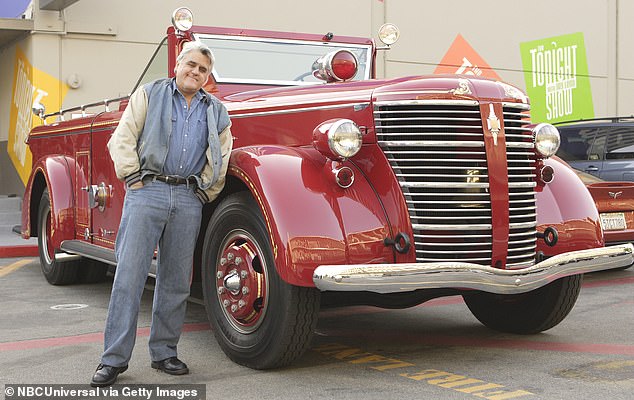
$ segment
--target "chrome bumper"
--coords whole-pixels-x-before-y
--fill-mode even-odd
[[[555,280],[567,276],[628,266],[634,263],[634,245],[628,244],[570,252],[551,257],[531,267],[515,270],[503,270],[477,264],[454,262],[393,264],[327,265],[316,267],[312,280],[320,291],[368,291],[380,293],[389,293],[404,292],[422,289],[454,288],[461,289],[471,289],[500,294],[513,294],[527,292],[546,285]]]

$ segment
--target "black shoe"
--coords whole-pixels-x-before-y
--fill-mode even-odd
[[[92,378],[90,386],[95,387],[102,387],[109,386],[114,384],[119,374],[124,372],[128,369],[127,365],[120,367],[115,367],[103,364],[99,364]]]
[[[151,366],[153,368],[164,372],[173,375],[184,375],[190,373],[187,365],[176,357],[172,357],[159,361],[152,361]]]

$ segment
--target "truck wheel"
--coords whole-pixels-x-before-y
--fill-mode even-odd
[[[78,280],[82,283],[100,283],[105,281],[107,276],[108,265],[98,261],[89,259],[83,258],[79,260]]]
[[[277,274],[264,220],[256,203],[247,191],[227,196],[215,211],[207,227],[203,251],[202,274],[205,307],[216,338],[220,346],[230,359],[239,364],[256,369],[268,369],[288,365],[303,354],[309,346],[318,316],[320,301],[320,292],[315,288],[293,286],[283,281]]]
[[[527,293],[512,295],[500,295],[481,292],[463,295],[465,302],[475,317],[487,327],[503,332],[521,334],[532,334],[547,330],[555,326],[565,318],[573,307],[580,291],[583,275],[574,275],[559,279],[545,286]]]
[[[55,250],[52,245],[51,240],[51,231],[52,227],[50,201],[48,190],[46,189],[42,194],[40,201],[38,212],[38,244],[41,269],[46,279],[50,284],[57,285],[63,285],[77,282],[78,270],[78,260],[63,262],[55,261]]]

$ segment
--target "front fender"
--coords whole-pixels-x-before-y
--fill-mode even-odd
[[[600,247],[604,246],[603,232],[600,225],[598,212],[595,203],[586,187],[576,174],[568,167],[555,159],[546,159],[543,164],[553,167],[555,173],[553,182],[544,186],[542,190],[537,192],[537,231],[543,233],[548,226],[556,229],[558,233],[558,241],[553,247],[549,246],[542,240],[538,240],[538,250],[549,256],[566,252]]]
[[[74,160],[64,156],[53,156],[39,160],[35,163],[25,191],[22,213],[22,237],[37,236],[37,219],[41,194],[48,188],[51,211],[51,245],[55,248],[59,248],[62,241],[68,239],[73,239],[75,235],[75,202],[73,192],[75,175]]]
[[[332,172],[332,163],[314,149],[290,148],[279,146],[254,146],[233,150],[228,173],[243,181],[258,203],[265,220],[278,273],[283,280],[291,284],[301,286],[314,286],[312,275],[317,265],[380,262],[393,262],[394,256],[390,247],[386,247],[382,240],[390,235],[390,228],[383,207],[369,183],[352,163],[343,163],[355,171],[355,181],[351,187],[343,189],[336,184]]]

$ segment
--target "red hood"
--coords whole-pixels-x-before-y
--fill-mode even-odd
[[[489,79],[471,78],[455,75],[431,75],[406,77],[396,79],[372,80],[354,82],[291,87],[280,87],[256,90],[232,94],[223,98],[225,104],[230,111],[236,111],[254,108],[275,108],[280,107],[289,108],[328,103],[334,104],[341,103],[368,102],[372,100],[383,101],[396,101],[400,99],[451,99],[496,101],[528,103],[528,99],[523,92],[513,86]]]

